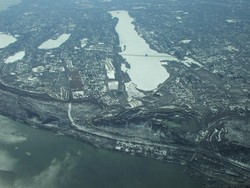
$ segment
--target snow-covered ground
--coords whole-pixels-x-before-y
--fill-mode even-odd
[[[184,61],[183,59],[182,64],[183,62],[186,66],[190,67],[192,65],[190,64],[195,64],[199,66],[199,67],[203,67],[200,63],[191,58],[187,57],[184,57]]]
[[[64,34],[60,35],[57,39],[50,39],[41,44],[38,48],[41,49],[46,49],[44,50],[57,48],[59,47],[68,40],[71,34]]]
[[[119,85],[118,81],[109,81],[108,84],[109,90],[118,90]]]
[[[111,59],[107,59],[105,62],[105,68],[107,72],[107,77],[110,79],[115,79],[115,69],[112,63]]]
[[[240,22],[240,20],[232,19],[226,19],[226,22],[229,23],[235,23]]]
[[[189,39],[184,39],[186,40],[181,40],[180,43],[187,44],[191,42],[191,40]]]
[[[80,40],[81,46],[81,48],[83,48],[87,45],[88,41],[88,38],[84,38]]]

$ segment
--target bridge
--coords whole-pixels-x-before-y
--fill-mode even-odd
[[[131,54],[121,53],[120,55],[124,56],[128,56],[143,57],[153,57],[158,58],[159,57],[163,58],[172,57],[169,55],[164,55],[166,56],[162,55],[157,55],[143,54],[145,55],[141,54]]]

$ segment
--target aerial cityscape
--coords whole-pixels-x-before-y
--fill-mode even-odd
[[[69,136],[97,147],[155,159],[165,162],[177,163],[186,166],[188,174],[203,181],[205,187],[248,187],[250,183],[250,35],[250,3],[246,0],[203,0],[122,0],[24,0],[19,4],[0,13],[0,114],[35,127],[52,131],[62,135]]]

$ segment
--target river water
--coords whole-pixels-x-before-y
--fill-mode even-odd
[[[161,188],[197,188],[202,186],[191,178],[184,172],[184,167],[179,165],[168,164],[153,160],[105,150],[95,148],[73,139],[63,136],[58,136],[51,132],[29,127],[11,120],[4,117],[0,116],[0,188],[66,188],[70,187],[79,188],[98,188],[102,187],[113,188],[150,188],[154,187]]]

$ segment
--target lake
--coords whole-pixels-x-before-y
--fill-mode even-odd
[[[165,67],[162,66],[161,63],[162,60],[176,60],[176,58],[172,56],[167,54],[159,53],[151,49],[144,39],[137,33],[133,24],[133,19],[127,11],[122,10],[116,11],[109,12],[113,18],[118,18],[118,22],[115,29],[119,36],[120,46],[122,50],[120,54],[129,64],[131,68],[126,70],[133,83],[135,84],[137,88],[146,91],[153,90],[157,88],[159,84],[163,83],[170,76]]]

